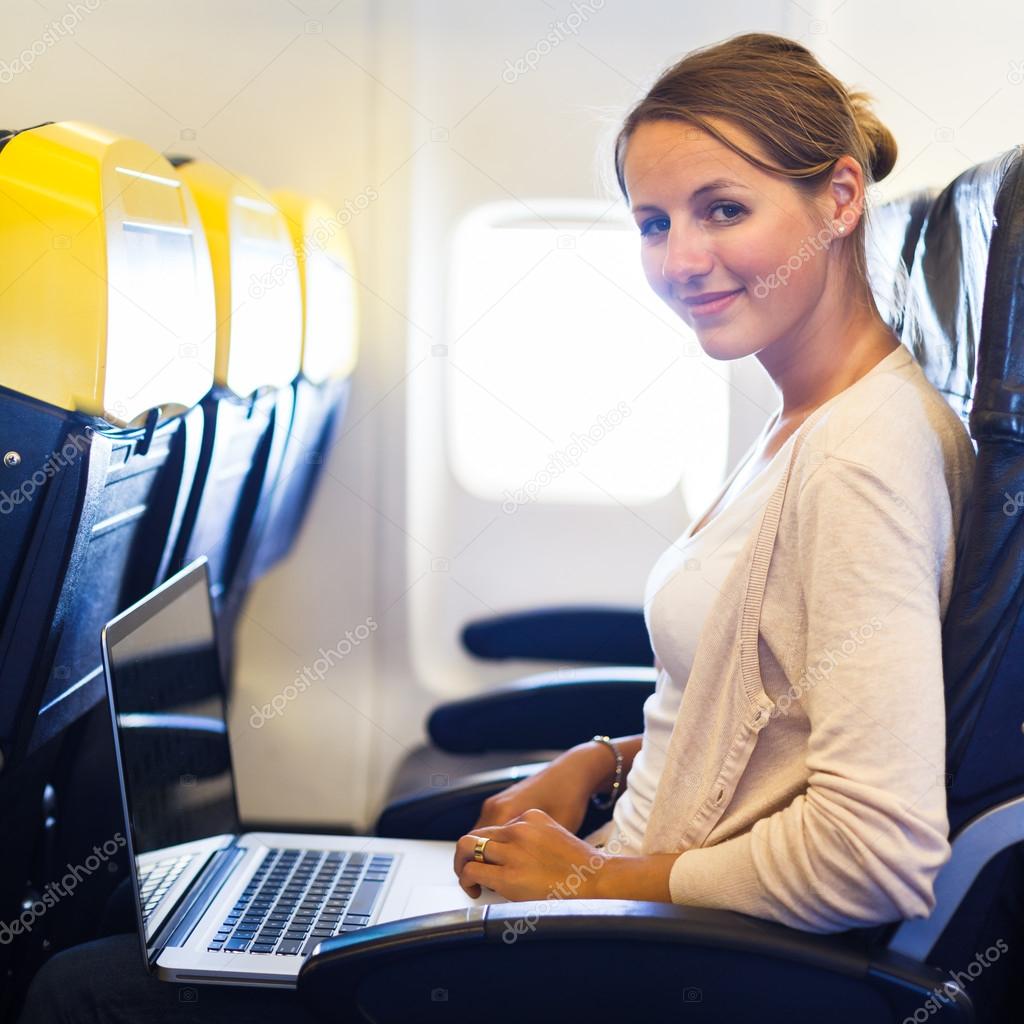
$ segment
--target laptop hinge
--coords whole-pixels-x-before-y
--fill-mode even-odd
[[[229,847],[215,852],[206,866],[154,938],[147,951],[150,965],[154,965],[165,948],[182,946],[186,943],[193,930],[220,890],[241,858],[248,852],[246,848],[238,846],[237,836]]]

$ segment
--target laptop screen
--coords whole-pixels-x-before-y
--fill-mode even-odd
[[[103,642],[111,708],[116,726],[125,802],[134,856],[138,859],[150,852],[239,829],[219,658],[216,643],[205,559],[199,559],[106,626]]]

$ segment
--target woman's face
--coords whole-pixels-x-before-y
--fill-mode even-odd
[[[633,215],[640,230],[643,270],[653,290],[693,329],[704,351],[714,358],[730,360],[758,352],[782,338],[799,339],[800,334],[824,328],[825,293],[833,228],[824,228],[839,209],[833,201],[814,208],[787,179],[761,171],[704,130],[685,122],[662,120],[639,124],[628,141],[623,169]],[[756,143],[737,127],[715,119],[712,124],[746,150],[770,162]],[[698,296],[724,292],[737,294],[726,302],[701,308],[686,301]]]

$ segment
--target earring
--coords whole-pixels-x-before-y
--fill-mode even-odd
[[[837,232],[840,234],[844,233],[845,229],[845,226],[841,225],[840,224],[837,228]]]

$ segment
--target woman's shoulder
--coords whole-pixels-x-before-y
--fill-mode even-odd
[[[911,485],[914,480],[939,471],[942,475],[957,474],[973,464],[975,451],[968,429],[958,414],[928,379],[908,350],[907,356],[890,369],[868,374],[829,402],[805,435],[801,457],[807,463],[820,463],[823,458],[836,458],[872,469],[879,475]]]
[[[921,522],[940,520],[943,530],[950,516],[957,523],[970,491],[976,454],[968,429],[960,417],[928,379],[912,355],[890,369],[868,374],[828,403],[816,420],[810,423],[793,470],[799,492],[814,475],[829,464],[831,475],[870,474],[885,490],[899,496]],[[837,493],[843,492],[840,479],[835,480]],[[949,501],[937,500],[944,491]]]

